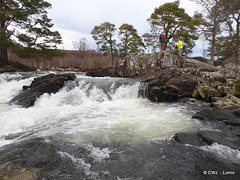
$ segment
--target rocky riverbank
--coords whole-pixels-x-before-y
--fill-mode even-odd
[[[142,85],[140,91],[141,96],[145,97],[154,102],[182,102],[199,110],[193,117],[207,123],[211,121],[215,123],[215,132],[211,131],[202,131],[195,134],[185,133],[179,133],[175,135],[173,139],[183,144],[188,144],[200,146],[208,144],[218,143],[235,149],[240,150],[240,69],[237,70],[236,65],[227,64],[224,66],[216,66],[205,61],[183,57],[180,57],[170,52],[162,51],[164,52],[149,54],[141,54],[129,56],[118,61],[118,63],[115,69],[105,69],[101,71],[93,72],[89,72],[88,75],[93,76],[108,76],[131,77],[140,77],[142,80]]]
[[[170,103],[174,102],[183,103],[196,113],[191,117],[200,121],[208,127],[199,131],[194,133],[184,132],[176,133],[170,141],[162,141],[162,143],[136,144],[132,145],[112,142],[108,144],[94,143],[91,145],[96,149],[108,149],[110,153],[108,157],[104,162],[95,160],[88,148],[83,145],[72,144],[67,141],[57,140],[51,142],[41,138],[35,138],[18,143],[6,146],[0,152],[0,161],[4,168],[0,168],[0,178],[6,179],[22,177],[32,179],[36,178],[43,179],[48,179],[60,177],[60,179],[101,179],[204,179],[238,179],[240,172],[239,164],[240,144],[240,83],[239,74],[236,74],[235,68],[228,67],[214,66],[206,62],[177,56],[168,52],[150,54],[140,54],[119,60],[116,68],[109,68],[98,71],[88,72],[87,75],[92,76],[133,77],[138,77],[142,82],[139,94],[153,102],[158,103],[165,102]],[[59,75],[49,74],[49,75],[34,79],[30,86],[24,86],[22,93],[15,97],[10,102],[26,107],[32,106],[37,98],[44,93],[54,93],[61,89],[66,82],[77,78],[72,74],[67,74]],[[14,137],[8,136],[9,141]],[[232,156],[225,156],[226,152]],[[11,161],[13,165],[9,163]]]

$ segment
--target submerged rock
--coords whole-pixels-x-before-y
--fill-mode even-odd
[[[213,176],[217,179],[238,179],[240,172],[239,162],[227,159],[227,157],[219,157],[218,152],[207,151],[208,146],[201,147],[187,146],[172,141],[161,144],[156,143],[142,144],[136,144],[132,145],[123,143],[93,144],[92,147],[99,150],[106,149],[110,152],[109,156],[100,161],[95,159],[90,150],[85,145],[67,143],[67,141],[56,141],[47,142],[43,139],[37,139],[33,140],[26,140],[17,144],[6,146],[0,150],[0,171],[1,173],[7,162],[19,167],[27,167],[32,170],[36,169],[38,173],[37,179],[112,179],[191,179],[213,179],[211,174],[204,174],[205,171],[217,170],[216,171],[230,170],[236,173],[228,176],[220,173]]]
[[[205,109],[199,112],[198,112],[191,117],[201,120],[208,121],[220,121],[224,122],[234,120],[240,119],[234,114],[233,113],[233,112],[227,109],[210,108],[209,109]]]
[[[66,74],[59,75],[53,74],[49,74],[45,76],[37,78],[34,79],[30,86],[23,86],[23,91],[18,95],[13,98],[9,103],[12,104],[16,104],[26,108],[33,106],[35,102],[39,97],[45,93],[55,93],[59,91],[64,85],[65,82],[70,80],[74,80],[76,77],[74,74],[70,73]]]
[[[199,134],[208,144],[211,144],[216,143],[224,145],[230,147],[230,148],[240,150],[240,139],[235,135],[228,131],[200,131]]]
[[[176,133],[173,138],[175,140],[178,142],[182,143],[183,144],[187,144],[197,146],[202,146],[206,145],[206,143],[200,136],[196,134],[186,133]]]
[[[86,76],[97,77],[118,77],[118,76],[115,71],[115,69],[110,67],[111,68],[105,68],[101,70],[91,71],[87,72],[86,75]]]

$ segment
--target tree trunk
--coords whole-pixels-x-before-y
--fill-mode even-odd
[[[238,72],[239,60],[240,44],[240,39],[239,41],[240,33],[240,20],[239,22],[240,18],[240,15],[238,15],[238,18],[236,20],[236,25],[237,23],[236,28],[236,40],[235,51],[234,60],[236,64],[236,75]]]
[[[114,59],[113,48],[111,44],[111,53],[112,63],[112,67],[114,67]]]
[[[7,49],[3,48],[1,48],[0,64],[1,65],[5,65],[9,64],[8,60],[8,56]]]
[[[0,22],[1,26],[0,31],[0,40],[2,41],[0,45],[0,65],[4,65],[9,64],[8,61],[7,45],[6,30],[4,17],[1,17]],[[4,12],[4,9],[1,7],[3,7],[2,3],[3,5],[3,1],[1,0],[0,1],[0,7],[2,8],[1,11]]]
[[[214,60],[215,52],[216,37],[217,31],[217,25],[218,27],[217,20],[217,15],[216,10],[214,7],[213,18],[213,25],[212,34],[211,49],[211,60]]]

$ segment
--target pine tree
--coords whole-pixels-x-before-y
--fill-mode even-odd
[[[113,38],[115,30],[116,30],[115,25],[110,23],[111,22],[105,22],[99,25],[100,26],[95,26],[93,30],[92,29],[91,34],[93,38],[96,42],[97,45],[101,45],[100,49],[98,49],[106,55],[109,54],[111,54],[112,58],[112,65],[114,65],[114,53],[116,44],[116,40]]]
[[[122,24],[119,29],[119,35],[121,43],[118,44],[119,48],[120,56],[125,56],[131,54],[137,53],[139,52],[143,52],[145,47],[144,42],[143,44],[142,38],[138,35],[137,31],[132,25],[126,24]]]
[[[178,0],[177,1],[170,3],[166,3],[161,6],[160,7],[155,9],[155,10],[151,15],[148,21],[151,26],[151,31],[152,37],[156,37],[155,42],[158,43],[158,39],[161,32],[162,30],[165,34],[166,38],[166,47],[170,42],[170,46],[174,45],[174,43],[180,35],[182,37],[185,45],[184,49],[186,53],[190,53],[195,44],[194,41],[198,39],[197,27],[199,26],[201,22],[201,18],[198,14],[193,17],[189,16],[185,11],[184,9],[179,7],[180,3]]]
[[[1,54],[0,58],[1,64],[8,64],[8,58],[7,49],[11,48],[19,55],[26,58],[40,56],[40,55],[44,56],[48,54],[55,55],[50,49],[56,48],[56,45],[62,43],[61,37],[58,31],[52,31],[50,30],[53,26],[50,19],[47,17],[47,13],[46,9],[51,8],[51,4],[43,0],[0,0],[0,25],[1,23],[0,32],[0,46]]]

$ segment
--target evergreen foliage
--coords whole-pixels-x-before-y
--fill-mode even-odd
[[[120,56],[125,56],[130,54],[134,54],[139,52],[143,52],[145,47],[145,46],[142,39],[138,34],[136,29],[131,25],[127,24],[122,24],[119,29],[119,35],[121,43],[118,44],[119,48]]]
[[[105,22],[99,25],[100,26],[95,26],[91,32],[91,34],[93,38],[96,42],[97,45],[101,45],[99,50],[105,54],[106,55],[111,54],[112,58],[112,64],[114,64],[114,53],[116,49],[116,40],[113,38],[115,30],[116,30],[115,25],[109,22]]]
[[[57,44],[62,43],[61,37],[58,31],[52,31],[50,30],[53,26],[50,19],[47,17],[47,13],[46,9],[51,8],[51,4],[43,0],[0,0],[0,24],[1,22],[0,31],[0,38],[1,62],[6,64],[8,63],[7,54],[7,49],[12,48],[22,57],[28,57],[26,58],[35,57],[39,57],[43,55],[43,57],[50,57],[57,54],[56,50],[51,51],[50,49],[55,49]]]
[[[151,30],[149,34],[150,35],[145,34],[145,39],[147,38],[151,38],[155,37],[155,43],[153,49],[157,49],[159,46],[158,42],[159,43],[158,39],[161,32],[162,30],[165,34],[166,38],[166,46],[173,48],[176,41],[178,37],[182,37],[185,45],[183,50],[184,50],[186,54],[190,53],[192,48],[195,46],[194,40],[196,40],[199,38],[197,29],[200,24],[201,24],[202,20],[200,15],[198,14],[193,17],[189,16],[185,11],[184,9],[179,7],[180,2],[177,0],[177,1],[170,3],[166,3],[161,6],[160,7],[155,9],[155,10],[151,15],[148,21],[151,26]],[[153,42],[153,40],[148,39],[150,40],[144,40],[149,42]]]
[[[237,64],[239,59],[240,43],[240,31],[239,33],[240,25],[240,11],[239,0],[192,0],[194,1],[202,6],[204,10],[203,12],[204,16],[205,24],[204,28],[202,30],[203,35],[204,33],[205,38],[209,43],[209,49],[208,49],[211,59],[215,59],[216,57],[219,59],[228,59],[232,57]]]

